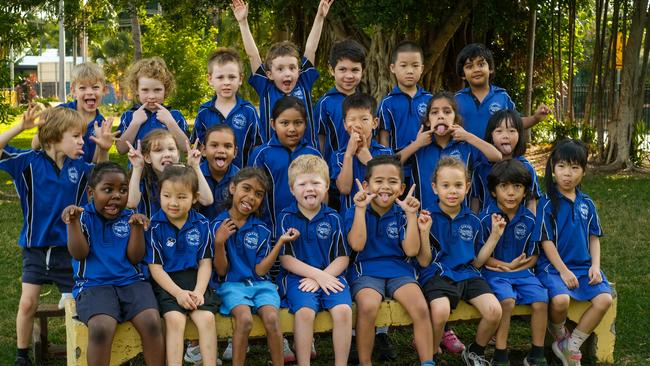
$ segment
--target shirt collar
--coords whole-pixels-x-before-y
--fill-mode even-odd
[[[200,163],[200,169],[204,176],[212,179],[212,176],[209,168],[209,164],[207,160],[204,160],[204,161]],[[231,162],[227,170],[222,179],[223,180],[227,178],[231,178],[233,176],[237,173],[239,169]]]

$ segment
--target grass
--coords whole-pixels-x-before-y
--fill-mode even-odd
[[[650,365],[649,337],[646,332],[650,327],[649,307],[650,301],[650,276],[645,272],[650,265],[650,250],[646,228],[650,226],[650,175],[609,175],[587,175],[583,183],[583,188],[596,202],[605,234],[602,240],[602,266],[610,281],[616,282],[618,297],[617,335],[615,354],[616,365]],[[0,281],[5,284],[3,288],[4,296],[0,297],[0,364],[5,365],[12,363],[15,351],[15,315],[20,292],[21,257],[16,242],[22,223],[22,216],[17,198],[11,180],[4,172],[0,172],[0,238],[4,238],[0,247]],[[511,359],[514,365],[519,365],[529,346],[530,335],[526,321],[515,321],[511,335]],[[415,352],[410,346],[411,332],[409,328],[391,330],[392,341],[398,346],[399,360],[396,365],[414,365],[417,360]],[[318,360],[315,365],[328,365],[332,363],[330,334],[317,335]],[[264,340],[255,340],[252,345],[248,360],[250,365],[265,365],[268,358]],[[50,324],[50,337],[53,343],[65,343],[65,329],[62,321],[54,320]],[[464,341],[468,342],[472,339],[475,328],[475,323],[456,323],[452,326]],[[58,291],[53,287],[45,285],[41,301],[53,303],[59,299]],[[13,146],[27,148],[33,133],[26,132],[12,141]],[[460,358],[455,355],[446,355],[441,365],[460,365]],[[125,164],[125,159],[114,154],[110,157]],[[54,364],[64,365],[64,360]],[[139,366],[143,362],[135,361]]]

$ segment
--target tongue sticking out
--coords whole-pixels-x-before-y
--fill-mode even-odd
[[[511,144],[502,144],[501,147],[501,152],[505,154],[511,154],[512,152],[512,148]]]
[[[384,203],[387,203],[389,199],[389,194],[385,193],[383,193],[379,195],[380,200]]]
[[[223,159],[216,159],[216,164],[219,168],[223,168],[225,165],[225,160]]]
[[[438,124],[435,128],[436,133],[441,134],[442,134],[446,131],[447,127],[445,125],[441,124],[439,126]]]
[[[306,204],[307,203],[311,205],[316,204],[316,197],[314,196],[309,196],[305,197]]]

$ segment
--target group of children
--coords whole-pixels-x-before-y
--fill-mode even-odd
[[[547,365],[543,349],[547,327],[554,337],[553,350],[564,365],[580,365],[580,347],[612,303],[611,290],[600,268],[600,225],[593,201],[579,189],[587,164],[587,147],[575,140],[558,141],[547,162],[543,196],[533,167],[525,158],[525,130],[549,113],[543,105],[530,117],[520,118],[505,90],[489,84],[495,63],[489,50],[478,44],[467,45],[458,56],[456,69],[469,86],[454,95],[447,92],[429,93],[418,85],[424,62],[422,50],[414,42],[400,42],[392,53],[390,68],[398,83],[380,103],[357,89],[365,66],[364,49],[348,39],[333,45],[328,66],[336,84],[312,107],[311,89],[319,74],[313,65],[322,27],[333,0],[321,0],[302,59],[292,42],[274,43],[263,63],[247,23],[248,6],[241,0],[234,0],[232,6],[254,74],[248,80],[260,97],[259,119],[256,108],[237,94],[243,79],[243,67],[236,51],[220,48],[208,59],[208,79],[216,95],[200,107],[191,136],[183,114],[162,104],[174,88],[173,78],[162,59],[155,57],[138,61],[129,69],[128,80],[137,104],[122,115],[117,135],[96,109],[106,88],[101,69],[88,62],[73,69],[71,91],[76,101],[41,112],[31,105],[20,123],[0,135],[1,167],[13,177],[25,219],[19,240],[23,253],[22,292],[16,321],[18,365],[30,365],[27,349],[41,285],[52,282],[75,298],[79,320],[89,325],[88,364],[109,365],[112,340],[118,323],[130,320],[140,335],[147,365],[180,365],[185,360],[217,365],[215,312],[234,317],[235,329],[227,351],[233,365],[244,365],[254,313],[261,317],[266,333],[273,365],[293,361],[306,366],[314,356],[313,325],[316,314],[325,309],[332,315],[334,364],[347,365],[352,347],[360,365],[371,365],[375,340],[388,339],[374,324],[382,301],[390,297],[401,303],[413,321],[413,344],[422,365],[433,365],[442,348],[461,353],[465,365],[509,365],[507,343],[511,312],[516,304],[531,304],[532,347],[524,365]],[[474,305],[481,315],[474,341],[466,349],[445,323],[461,299]],[[593,303],[571,333],[564,328],[570,298]],[[280,330],[278,311],[283,306],[294,315],[294,354]],[[20,150],[7,145],[14,136],[38,126],[31,150]],[[187,316],[198,326],[199,342],[184,349],[183,338]],[[114,141],[119,154],[128,154],[129,172],[107,158]],[[486,360],[484,350],[494,335],[496,347],[492,362]],[[353,331],[352,301],[356,302],[356,325]]]

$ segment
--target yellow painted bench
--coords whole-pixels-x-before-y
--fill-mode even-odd
[[[65,306],[66,315],[67,361],[67,366],[86,366],[87,337],[88,333],[86,326],[72,317],[76,315],[75,300],[69,299]],[[594,332],[596,336],[595,347],[596,357],[599,363],[614,363],[615,325],[617,302],[615,295],[612,306]],[[135,357],[142,350],[139,335],[129,321],[118,326],[112,348],[111,365],[120,365]],[[412,321],[402,306],[394,301],[383,301],[376,322],[376,326],[403,326],[410,325]],[[451,315],[450,321],[479,319],[479,313],[469,304],[461,302],[458,307]],[[218,338],[223,339],[232,336],[234,325],[232,318],[217,315],[216,320]],[[326,332],[331,330],[331,318],[328,312],[320,312],[315,319],[314,332]],[[577,302],[573,301],[570,307],[568,316],[570,320],[577,321],[588,307],[589,302]],[[280,314],[280,323],[282,332],[286,334],[292,333],[293,327],[293,316],[289,314],[287,309],[281,309]],[[266,335],[260,319],[255,315],[251,336],[257,337]],[[188,319],[185,334],[186,339],[198,339],[198,334],[195,325]],[[530,315],[530,306],[516,306],[512,315]]]

